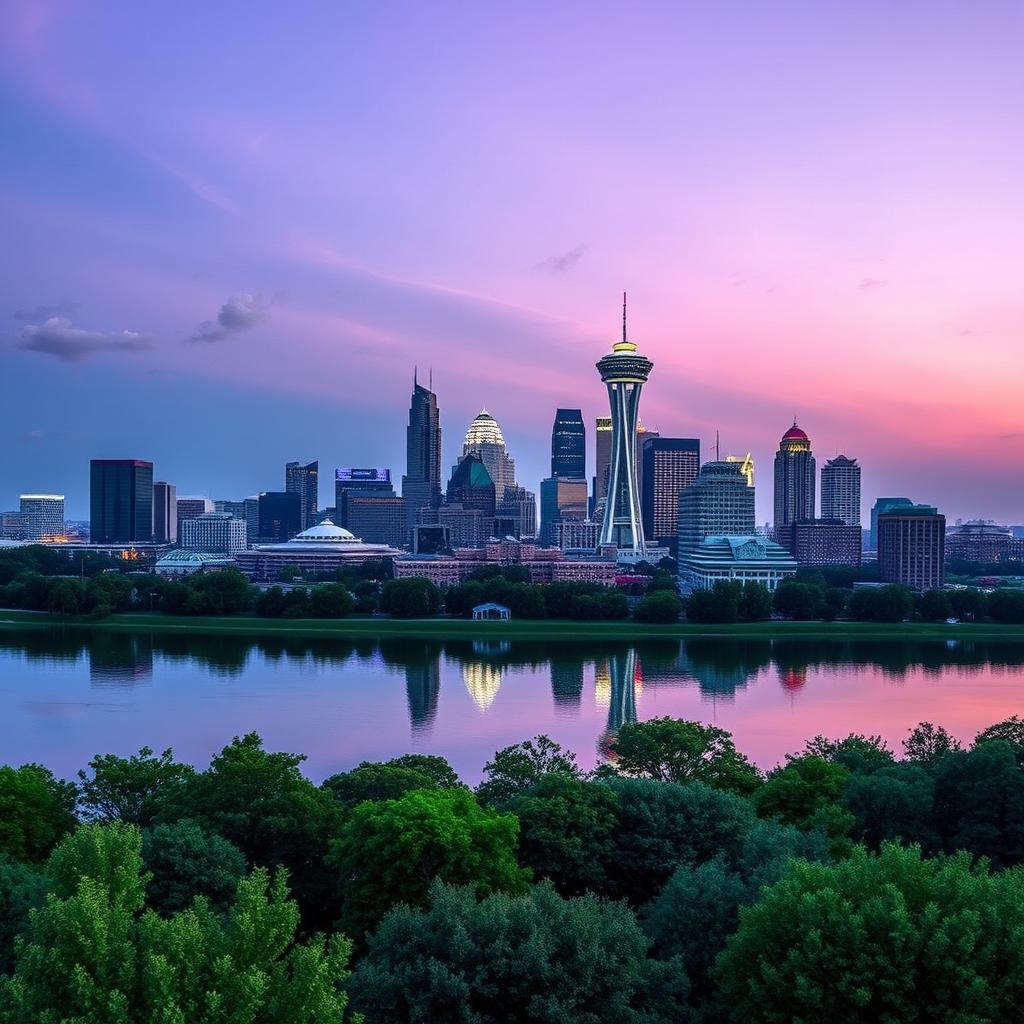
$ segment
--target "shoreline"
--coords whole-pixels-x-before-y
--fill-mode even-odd
[[[507,622],[483,622],[444,618],[401,620],[383,618],[307,619],[271,619],[248,616],[169,616],[158,613],[119,613],[98,621],[86,616],[59,618],[48,613],[20,610],[0,610],[0,631],[13,631],[27,628],[213,634],[245,636],[286,635],[323,637],[554,640],[575,641],[588,638],[622,641],[659,639],[716,638],[752,639],[991,640],[1024,641],[1024,626],[981,623],[910,623],[890,624],[838,621],[829,623],[774,620],[750,623],[650,625],[629,620],[605,622],[558,620],[514,620]]]

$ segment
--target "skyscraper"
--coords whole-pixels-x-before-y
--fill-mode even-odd
[[[514,461],[508,454],[505,440],[499,424],[486,410],[482,410],[473,420],[466,432],[462,453],[463,457],[472,454],[478,455],[485,466],[494,484],[498,503],[503,501],[507,489],[516,487]]]
[[[183,548],[193,551],[231,556],[247,549],[247,531],[245,521],[221,512],[209,512],[183,522],[181,542]]]
[[[305,464],[294,461],[286,464],[285,471],[285,492],[299,494],[300,504],[300,529],[304,530],[316,524],[318,505],[318,460]]]
[[[183,524],[189,520],[214,511],[215,507],[211,499],[204,497],[185,497],[176,499],[176,511],[177,531],[175,539],[181,544],[183,535]]]
[[[90,538],[93,543],[150,543],[153,537],[153,463],[141,460],[96,459],[90,461]]]
[[[815,461],[808,436],[794,421],[793,426],[782,436],[774,465],[774,526],[778,528],[796,522],[815,519],[816,478]]]
[[[678,499],[678,548],[681,558],[684,552],[695,550],[708,537],[748,537],[755,533],[755,489],[748,486],[739,463],[716,461],[704,464],[694,482],[680,492]]]
[[[654,364],[641,354],[635,344],[628,341],[626,325],[626,303],[624,294],[622,339],[613,346],[613,350],[595,364],[608,390],[612,423],[612,448],[602,532],[602,544],[613,544],[621,550],[627,550],[642,558],[645,550],[644,535],[637,478],[636,451],[636,434],[641,390]]]
[[[154,482],[153,524],[154,528],[154,541],[158,543],[173,543],[177,538],[177,503],[176,486],[163,481]]]
[[[496,506],[496,490],[495,485],[479,454],[471,453],[462,458],[454,470],[448,484],[446,497],[449,504],[457,504],[468,509],[478,509],[490,517],[494,517]]]
[[[644,440],[641,455],[643,470],[641,488],[643,519],[645,536],[656,543],[674,545],[677,539],[679,498],[680,492],[696,480],[700,466],[700,443],[698,439],[657,437]]]
[[[597,417],[595,421],[595,473],[593,491],[593,500],[595,513],[598,509],[603,511],[607,488],[611,457],[612,422],[610,416],[606,417]]]
[[[738,463],[749,487],[754,487],[754,475],[755,467],[752,455],[749,452],[742,456],[738,455],[727,455],[724,461]]]
[[[266,542],[286,542],[299,533],[302,510],[300,506],[300,495],[295,492],[261,492],[259,496],[258,514],[259,518],[259,540]]]
[[[919,591],[940,588],[944,585],[945,517],[933,506],[915,505],[897,506],[880,513],[877,518],[878,561],[881,578],[887,582],[900,584]]]
[[[837,519],[850,526],[861,526],[861,469],[855,459],[851,459],[843,454],[826,461],[821,471],[821,519]]]
[[[64,534],[64,495],[52,494],[25,494],[20,496],[20,513],[22,525],[22,534],[25,540],[34,541],[48,539]]]
[[[878,517],[885,512],[899,507],[911,507],[914,503],[907,497],[881,497],[876,499],[871,511],[871,521],[869,539],[869,550],[878,551]]]
[[[416,524],[418,510],[425,507],[436,508],[441,502],[441,432],[438,406],[436,396],[432,390],[419,384],[415,375],[407,431],[407,473],[403,476],[402,487],[410,529]]]
[[[553,476],[540,482],[540,543],[545,546],[551,546],[555,543],[554,532],[554,524],[568,520],[584,521],[587,517],[588,503],[587,484],[585,479],[576,479],[567,477]]]
[[[348,522],[348,509],[350,499],[357,496],[395,497],[390,469],[383,467],[338,467],[335,474],[335,514],[334,521],[337,525],[347,529],[351,529]]]
[[[559,408],[556,412],[552,430],[551,457],[551,477],[564,477],[577,480],[585,480],[586,472],[586,446],[585,429],[581,409]]]

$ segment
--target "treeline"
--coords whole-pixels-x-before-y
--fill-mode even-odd
[[[37,765],[0,768],[0,1021],[247,1022],[266,1024],[327,1024],[360,1010],[368,1023],[429,1021],[641,1024],[758,1022],[997,1021],[1017,1019],[1024,974],[1024,722],[1015,717],[986,729],[965,749],[942,728],[924,722],[908,734],[899,758],[877,737],[817,738],[766,775],[750,763],[721,728],[669,718],[624,725],[612,742],[612,761],[588,774],[573,755],[544,736],[498,751],[471,790],[441,757],[413,753],[384,763],[365,762],[316,786],[301,773],[301,755],[266,751],[256,734],[235,739],[201,771],[145,748],[131,758],[100,754],[69,783]]]

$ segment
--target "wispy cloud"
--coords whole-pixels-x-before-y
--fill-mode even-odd
[[[862,290],[870,290],[885,287],[887,282],[883,280],[871,277],[863,277],[858,284],[858,288]]]
[[[131,331],[111,332],[90,331],[74,327],[66,317],[53,316],[41,324],[26,324],[21,330],[17,344],[19,348],[53,356],[65,362],[79,362],[99,352],[110,351],[139,352],[151,348],[151,341],[141,333]]]
[[[267,317],[268,304],[252,294],[241,293],[233,296],[221,306],[216,321],[205,321],[199,325],[188,340],[194,342],[215,342],[255,327]]]
[[[51,318],[61,316],[67,316],[77,311],[80,303],[68,300],[62,300],[52,304],[42,304],[30,309],[19,309],[13,312],[14,318],[32,323],[41,323]]]
[[[581,243],[573,248],[561,254],[549,257],[537,264],[536,269],[556,274],[561,274],[575,267],[583,257],[589,248],[587,244]]]

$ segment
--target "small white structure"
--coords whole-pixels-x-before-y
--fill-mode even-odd
[[[508,621],[511,617],[511,610],[506,606],[492,602],[487,602],[474,607],[472,613],[474,621],[485,621],[489,620]]]

